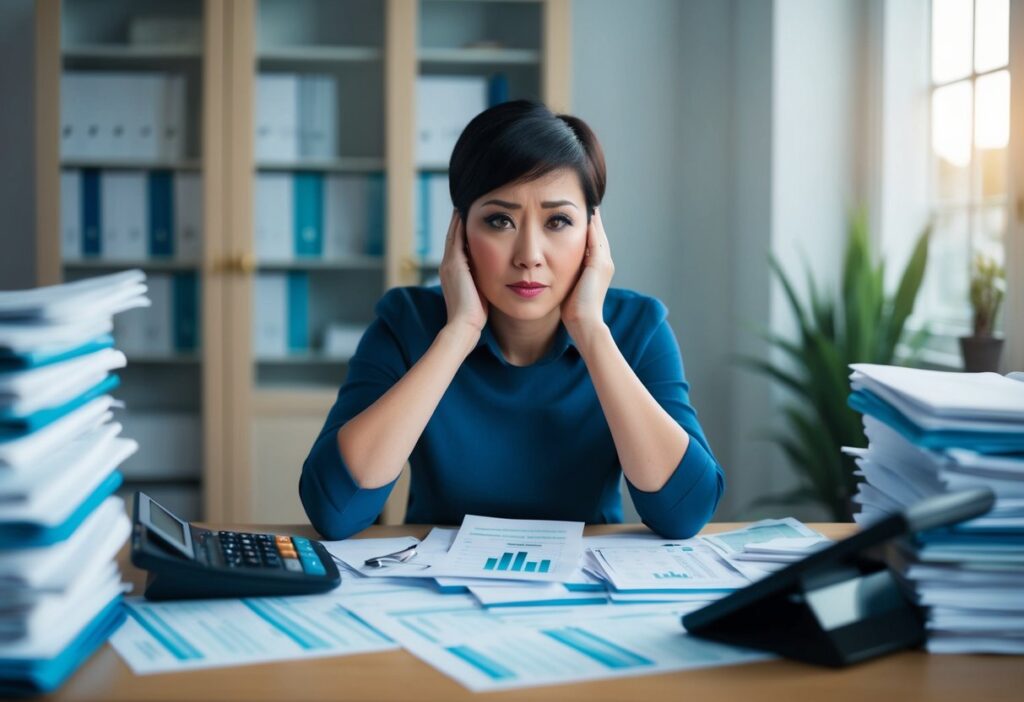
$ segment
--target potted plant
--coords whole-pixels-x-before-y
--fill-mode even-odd
[[[884,290],[884,262],[873,252],[865,214],[859,211],[852,220],[837,293],[828,292],[813,276],[807,265],[807,300],[800,300],[792,281],[773,256],[769,264],[782,286],[799,328],[795,340],[768,333],[762,335],[774,347],[783,351],[783,362],[756,357],[740,357],[740,361],[753,370],[765,374],[790,392],[793,398],[780,409],[787,430],[772,432],[768,438],[781,447],[800,479],[797,488],[785,494],[765,496],[751,506],[813,502],[825,508],[833,521],[850,521],[855,505],[850,501],[857,487],[854,459],[840,451],[843,446],[866,446],[861,417],[848,406],[850,363],[862,362],[888,364],[895,362],[899,343],[903,342],[908,362],[912,362],[928,337],[927,328],[905,335],[905,324],[914,307],[926,267],[931,226],[921,233],[895,290]]]
[[[993,258],[978,253],[975,257],[972,267],[969,298],[973,313],[973,335],[959,338],[965,371],[971,372],[997,371],[1004,341],[993,333],[998,313],[1005,291],[1005,272],[1003,267]]]

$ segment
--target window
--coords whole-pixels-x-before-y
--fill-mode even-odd
[[[968,298],[970,268],[975,255],[982,254],[1005,265],[1005,245],[1009,218],[1008,155],[1010,129],[1009,0],[932,0],[930,23],[930,183],[927,200],[934,224],[928,270],[918,302],[917,315],[928,323],[944,350],[951,351],[953,338],[970,332],[970,313]]]

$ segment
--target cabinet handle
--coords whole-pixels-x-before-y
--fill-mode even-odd
[[[411,256],[404,256],[401,263],[402,273],[408,274],[417,273],[420,267],[418,261]]]
[[[252,274],[257,268],[255,256],[250,252],[246,252],[237,255],[226,257],[215,263],[213,267],[213,272],[235,273]]]
[[[238,256],[238,272],[245,274],[251,274],[255,272],[257,267],[256,259],[252,252],[244,252]]]

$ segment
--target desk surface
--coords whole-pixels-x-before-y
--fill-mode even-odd
[[[541,700],[743,700],[754,702],[801,702],[809,700],[855,700],[859,702],[946,700],[950,702],[1022,700],[1024,684],[1024,661],[1019,657],[973,656],[930,656],[918,651],[902,653],[838,671],[781,661],[594,682],[474,694],[404,650],[351,656],[136,677],[108,644],[82,667],[52,699],[63,700],[403,700],[421,702],[489,698]],[[428,526],[374,527],[359,536],[426,536]],[[310,527],[248,526],[244,530],[314,535]],[[139,593],[145,576],[129,564],[126,549],[121,559],[125,579],[136,584]],[[852,532],[852,525],[814,524],[814,528],[835,539]],[[587,534],[645,531],[641,526],[588,526]],[[727,530],[741,525],[720,523],[709,525],[704,533]]]

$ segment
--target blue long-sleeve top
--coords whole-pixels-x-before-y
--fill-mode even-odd
[[[530,366],[515,366],[505,361],[488,322],[477,345],[458,370],[410,455],[411,476],[407,523],[460,524],[466,513],[509,518],[551,519],[609,523],[622,522],[621,467],[611,433],[586,366],[573,341],[561,322],[550,350]],[[362,337],[338,396],[303,466],[299,486],[301,500],[313,526],[328,539],[344,539],[374,523],[395,483],[375,488],[359,488],[339,453],[337,430],[380,398],[424,355],[446,322],[446,307],[440,286],[394,288],[376,304],[376,317]],[[724,490],[724,475],[709,446],[688,396],[689,388],[676,338],[667,321],[667,309],[658,299],[614,287],[607,292],[603,315],[623,356],[653,397],[691,436],[687,450],[668,481],[656,492],[644,492],[626,481],[642,522],[667,539],[693,536],[711,517]]]

